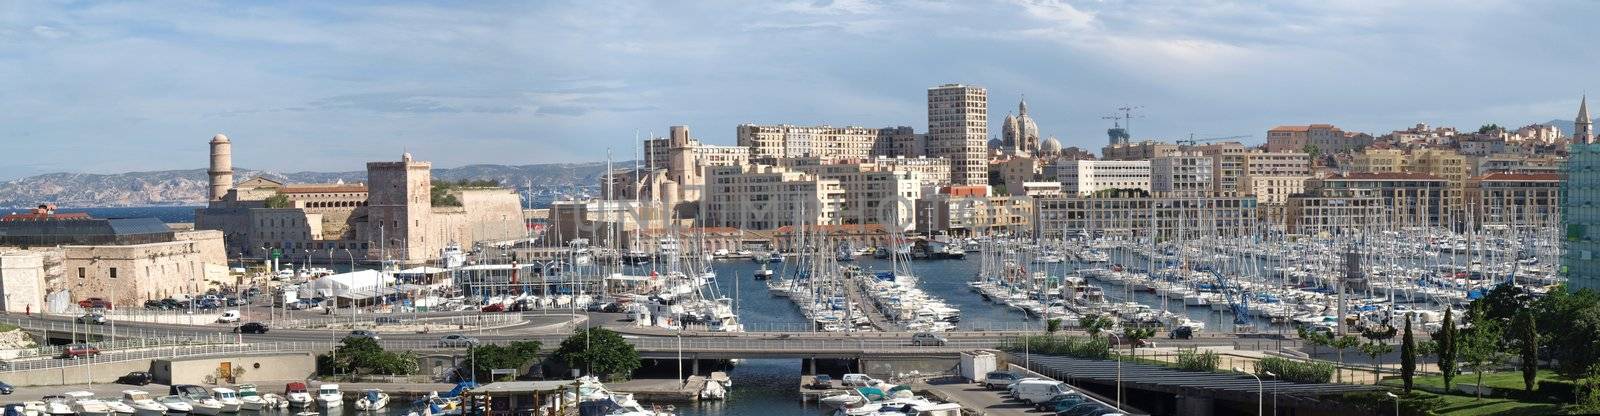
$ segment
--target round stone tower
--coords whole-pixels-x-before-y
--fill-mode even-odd
[[[210,167],[208,171],[210,183],[209,199],[213,201],[220,200],[233,186],[233,174],[231,160],[231,143],[225,135],[219,133],[214,136],[210,142]]]

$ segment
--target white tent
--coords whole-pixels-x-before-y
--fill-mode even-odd
[[[370,293],[383,286],[390,286],[394,283],[392,278],[376,270],[362,270],[353,272],[329,275],[309,280],[301,286],[301,297],[320,297],[327,298],[346,295],[357,291]]]

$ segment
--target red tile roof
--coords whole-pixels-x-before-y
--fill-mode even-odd
[[[1483,176],[1477,179],[1485,181],[1560,181],[1560,174],[1550,173],[1517,173],[1495,172]]]

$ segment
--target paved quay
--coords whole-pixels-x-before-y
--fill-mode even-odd
[[[929,396],[945,401],[958,403],[966,410],[965,414],[984,416],[1006,416],[1036,414],[1051,414],[1044,411],[1034,411],[1032,406],[1020,401],[1011,400],[1003,394],[1003,390],[988,390],[979,384],[966,382],[953,377],[940,380],[933,380],[924,385],[914,385],[912,389],[927,392]]]

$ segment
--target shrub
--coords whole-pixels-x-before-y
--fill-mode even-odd
[[[1381,415],[1394,414],[1395,399],[1391,398],[1381,390],[1349,393],[1342,395],[1340,400],[1346,407],[1361,410],[1358,414],[1374,414]],[[1398,402],[1400,415],[1435,415],[1438,409],[1443,408],[1447,403],[1444,398],[1428,393],[1415,392],[1400,394]]]
[[[1177,356],[1177,368],[1184,371],[1214,371],[1220,362],[1220,358],[1215,352],[1211,351],[1197,352],[1196,348],[1180,349]]]
[[[1323,362],[1305,362],[1275,357],[1265,357],[1255,363],[1255,371],[1257,375],[1264,376],[1266,372],[1271,372],[1277,375],[1277,379],[1293,382],[1306,383],[1327,383],[1332,378],[1335,368],[1332,364]]]
[[[1537,380],[1537,393],[1539,397],[1549,398],[1554,401],[1561,403],[1573,403],[1576,399],[1576,385],[1570,381],[1554,380]]]
[[[1000,347],[1005,350],[1016,353],[1025,352],[1033,354],[1056,355],[1087,359],[1110,359],[1109,341],[1103,338],[1062,337],[1046,335],[1026,336],[1019,340],[1010,341]]]

